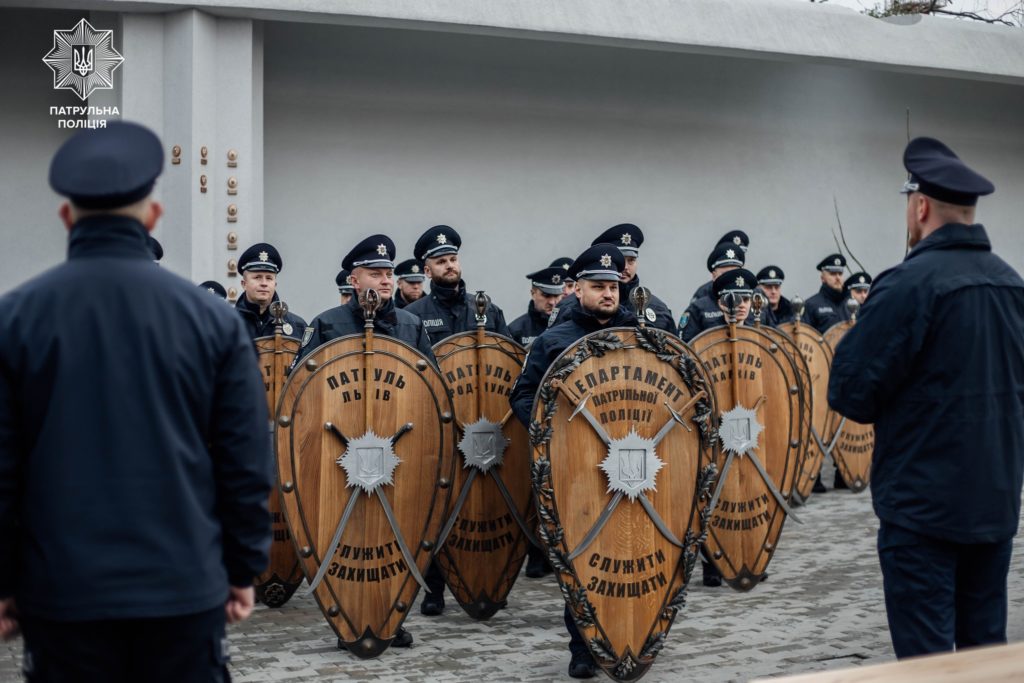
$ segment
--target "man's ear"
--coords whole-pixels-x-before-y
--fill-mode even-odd
[[[147,214],[143,224],[149,233],[155,229],[156,224],[164,212],[162,204],[156,201],[151,201],[147,210]]]
[[[71,210],[70,203],[66,201],[59,206],[58,213],[67,230],[70,230],[74,223]]]

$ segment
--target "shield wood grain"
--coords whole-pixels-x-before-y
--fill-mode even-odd
[[[783,325],[781,329],[791,337],[796,343],[807,364],[810,375],[810,392],[812,396],[812,407],[811,430],[807,453],[797,479],[796,488],[797,493],[802,500],[806,500],[810,495],[815,482],[821,470],[831,436],[831,412],[827,403],[827,392],[832,352],[824,338],[813,326],[798,321]]]
[[[831,430],[834,443],[832,454],[843,480],[854,493],[858,493],[869,487],[870,473],[874,444],[874,434],[873,425],[858,423],[833,412]],[[844,321],[834,325],[826,331],[825,338],[831,349],[835,350],[843,337],[853,326],[856,321]]]

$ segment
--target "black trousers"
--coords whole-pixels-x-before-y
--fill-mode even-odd
[[[22,616],[21,623],[24,640],[24,670],[27,681],[33,683],[229,683],[224,606],[205,612],[175,617],[77,622],[61,622]]]
[[[892,642],[897,659],[974,646],[1006,642],[1007,605],[1007,578],[1013,539],[987,544],[961,544],[931,538],[882,521],[878,536],[878,549],[883,578],[886,608]]]

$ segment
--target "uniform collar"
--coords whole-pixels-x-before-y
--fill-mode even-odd
[[[547,322],[550,316],[537,309],[532,299],[528,304],[528,315],[533,319],[546,325]]]
[[[243,290],[236,302],[236,308],[242,312],[260,318],[259,304],[249,302]],[[270,304],[279,300],[278,293],[275,291]],[[270,308],[269,304],[267,308],[264,312],[263,317],[270,317]]]
[[[460,280],[458,284],[454,287],[449,287],[432,283],[430,293],[438,302],[448,308],[450,308],[459,303],[464,302],[466,288],[463,280]]]
[[[620,293],[620,302],[624,301],[628,302],[632,291],[640,284],[639,275],[635,275],[630,281],[624,283],[620,281],[619,285]]]
[[[588,333],[595,331],[612,327],[631,326],[635,326],[636,322],[636,317],[620,305],[613,317],[606,323],[601,323],[581,306],[576,306],[571,312],[572,320],[585,329]]]
[[[382,302],[375,315],[375,322],[374,326],[389,330],[393,329],[397,322],[397,310],[393,295],[392,298]],[[346,305],[353,313],[356,319],[365,323],[364,313],[357,296],[354,294]]]
[[[845,292],[842,290],[836,291],[823,282],[820,288],[820,293],[826,298],[834,303],[841,303],[845,298]]]
[[[983,225],[979,224],[970,225],[955,223],[949,223],[939,228],[912,248],[905,260],[912,258],[923,252],[935,249],[951,249],[955,248],[991,250],[991,244]]]
[[[141,222],[133,218],[115,215],[96,215],[81,219],[72,226],[69,236],[67,253],[69,259],[94,256],[111,256],[127,258],[140,258],[152,261],[153,255],[148,246],[147,238],[148,232]]]

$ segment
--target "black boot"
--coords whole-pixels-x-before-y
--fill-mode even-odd
[[[703,585],[709,587],[720,587],[722,584],[722,575],[713,564],[707,562],[702,559],[702,571],[703,575],[702,580]]]
[[[413,636],[404,627],[400,627],[397,632],[394,639],[391,644],[392,647],[401,648],[409,648],[413,643]]]
[[[849,489],[845,481],[837,468],[836,468],[835,472],[834,487],[835,490],[840,490]]]
[[[820,474],[819,474],[813,486],[812,491],[814,493],[823,493],[827,491],[826,487],[823,484],[821,480]]]
[[[588,679],[594,677],[596,673],[596,666],[593,657],[587,653],[573,654],[568,669],[568,675],[573,678],[580,679]]]
[[[551,573],[552,569],[543,550],[532,545],[528,545],[528,558],[525,571],[526,576],[530,578],[540,578]]]
[[[425,594],[421,606],[421,614],[428,616],[436,616],[442,614],[445,606],[444,593],[445,586],[442,573],[438,567],[436,561],[432,561],[427,570],[424,577],[428,590]]]

